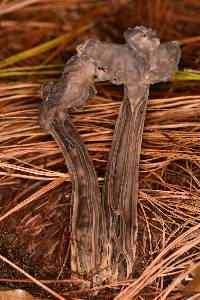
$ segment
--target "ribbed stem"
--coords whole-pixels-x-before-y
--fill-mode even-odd
[[[72,256],[71,261],[72,271],[80,273],[86,272],[88,274],[97,272],[101,263],[101,259],[104,243],[103,236],[105,236],[105,228],[104,213],[101,204],[101,200],[98,182],[96,174],[91,160],[90,160],[88,152],[80,136],[73,125],[68,114],[57,109],[52,122],[51,123],[49,131],[54,138],[62,152],[71,177],[73,193],[72,194],[72,221],[71,230],[72,234],[71,251]]]
[[[146,111],[148,92],[148,87],[142,98],[130,103],[130,99],[126,95],[121,105],[114,133],[104,186],[103,198],[104,210],[108,213],[106,214],[108,239],[113,244],[112,263],[118,263],[114,268],[115,277],[122,278],[128,277],[131,274],[135,255],[137,228],[137,209],[138,187],[139,166],[140,154],[143,130]]]

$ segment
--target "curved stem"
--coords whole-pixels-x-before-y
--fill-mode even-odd
[[[104,212],[101,206],[101,200],[97,177],[91,160],[90,160],[88,152],[78,133],[72,123],[68,114],[63,112],[59,109],[56,109],[53,119],[49,127],[49,131],[54,138],[62,152],[72,180],[72,187],[73,191],[72,196],[72,217],[71,232],[72,236],[71,249],[71,266],[73,271],[80,273],[86,272],[87,274],[97,272],[101,262],[101,257],[104,245],[103,236],[105,232]]]

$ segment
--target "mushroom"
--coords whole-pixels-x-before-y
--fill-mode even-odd
[[[41,95],[44,100],[40,109],[40,124],[50,132],[58,144],[65,158],[73,183],[72,239],[72,269],[80,273],[98,274],[102,280],[124,279],[132,275],[136,249],[137,225],[137,207],[139,163],[143,130],[150,84],[166,80],[176,71],[180,57],[180,50],[177,42],[172,42],[161,44],[155,32],[142,26],[128,29],[124,34],[126,44],[105,43],[89,39],[77,47],[77,53],[67,64],[61,78],[56,82],[43,85]],[[99,80],[107,80],[114,84],[124,84],[124,98],[121,105],[115,128],[102,196],[100,194],[98,183],[95,172],[87,151],[65,110],[70,107],[79,108],[83,106],[89,96],[95,93],[94,82],[95,74]]]
[[[39,109],[39,122],[44,129],[48,130],[58,145],[63,155],[71,177],[72,183],[72,201],[71,224],[71,267],[73,272],[90,274],[91,273],[97,273],[98,269],[101,264],[102,249],[104,242],[103,238],[105,236],[105,223],[104,212],[101,205],[101,198],[99,186],[96,174],[91,160],[90,160],[88,152],[80,136],[71,121],[67,109],[71,107],[78,108],[83,107],[90,94],[94,95],[95,91],[93,80],[95,71],[94,65],[86,59],[73,56],[66,65],[63,73],[60,79],[55,82],[47,82],[42,85],[39,92],[40,97],[44,99]]]

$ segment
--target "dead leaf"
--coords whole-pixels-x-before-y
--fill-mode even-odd
[[[13,299],[18,300],[45,300],[45,299],[33,297],[32,295],[25,291],[21,289],[13,289],[15,290],[4,291],[0,291],[0,300],[15,300]]]
[[[200,292],[200,267],[199,265],[194,269],[193,269],[191,273],[194,278],[185,286],[182,289],[183,293],[185,294],[196,293]]]

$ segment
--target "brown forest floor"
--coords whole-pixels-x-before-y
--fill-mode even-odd
[[[200,0],[152,0],[148,1],[106,0],[0,0],[0,7],[0,208],[0,295],[1,299],[21,299],[17,293],[7,294],[1,290],[22,289],[39,298],[49,297],[53,299],[163,299],[173,300],[182,299],[200,299],[200,191],[200,74],[194,71],[200,70]],[[62,70],[62,66],[75,52],[76,46],[87,38],[119,43],[123,41],[123,30],[137,25],[143,25],[155,29],[162,41],[178,40],[181,46],[182,55],[179,67],[180,71],[170,82],[154,85],[150,90],[150,96],[144,131],[140,167],[138,215],[139,226],[137,259],[135,265],[135,280],[97,287],[88,284],[90,278],[73,279],[69,267],[69,219],[71,184],[61,153],[52,138],[40,128],[37,119],[37,112],[40,101],[36,91],[41,83],[52,78],[57,78]],[[103,180],[114,127],[122,95],[122,89],[107,83],[97,83],[98,96],[90,100],[83,111],[71,111],[72,118],[86,144],[95,165],[100,182]],[[22,270],[41,282],[33,284],[27,274],[22,274]],[[44,290],[41,283],[50,288],[50,293]],[[29,299],[26,293],[23,299]]]

